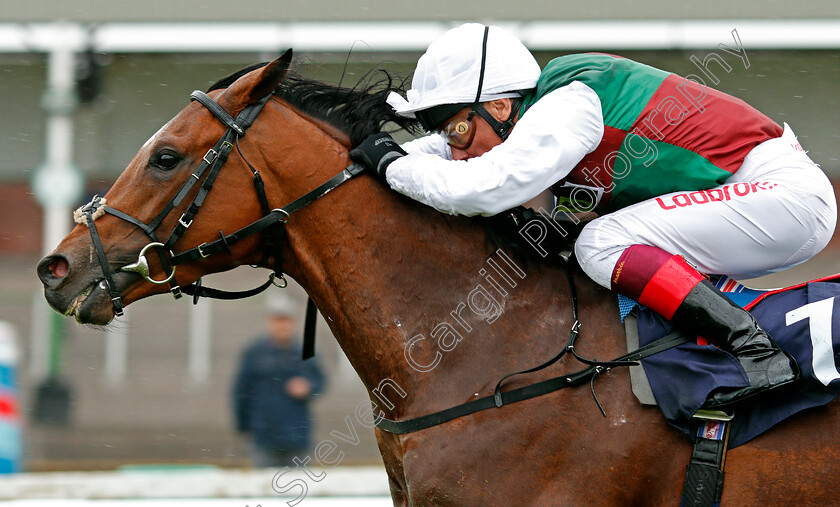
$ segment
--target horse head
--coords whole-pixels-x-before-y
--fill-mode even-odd
[[[277,91],[290,69],[291,49],[271,63],[234,74],[212,86],[206,95],[195,91],[192,101],[143,145],[107,194],[75,212],[77,225],[55,250],[40,261],[36,270],[44,286],[46,299],[57,312],[74,316],[80,323],[107,324],[120,312],[122,305],[194,282],[206,274],[228,270],[243,264],[262,265],[273,262],[274,252],[266,254],[264,246],[265,233],[252,235],[226,247],[226,254],[204,257],[171,266],[172,255],[194,249],[254,222],[266,214],[265,203],[278,208],[323,182],[322,172],[350,165],[347,153],[354,135],[323,121],[303,116]],[[305,89],[288,92],[292,100],[305,101]],[[253,123],[247,134],[228,122]],[[259,184],[264,186],[267,199],[259,199]],[[288,171],[267,170],[281,166]],[[283,262],[295,263],[293,257]]]

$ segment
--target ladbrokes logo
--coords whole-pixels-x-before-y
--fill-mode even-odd
[[[656,200],[662,209],[668,210],[695,205],[700,205],[720,201],[729,201],[733,199],[737,199],[759,191],[769,190],[775,187],[776,183],[762,182],[750,183],[743,182],[712,189],[690,192],[674,194],[662,197],[657,197]]]

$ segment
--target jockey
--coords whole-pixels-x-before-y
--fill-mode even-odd
[[[796,364],[747,313],[716,289],[702,273],[752,278],[798,265],[823,250],[833,233],[838,215],[831,182],[807,155],[788,126],[782,127],[740,100],[707,87],[697,75],[685,78],[620,57],[602,54],[575,54],[555,58],[543,70],[520,40],[500,28],[467,23],[449,31],[433,42],[418,62],[406,99],[393,91],[387,102],[402,116],[415,117],[430,135],[399,146],[384,132],[367,138],[350,156],[397,191],[448,214],[491,216],[531,201],[551,188],[558,200],[553,214],[596,210],[601,216],[586,225],[575,243],[575,255],[584,272],[596,282],[653,309],[681,329],[707,338],[739,359],[751,386],[712,394],[706,407],[720,408],[775,387],[793,383],[800,375]]]

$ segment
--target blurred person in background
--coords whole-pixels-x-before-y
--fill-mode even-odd
[[[801,264],[826,247],[838,220],[833,188],[821,168],[810,159],[787,124],[779,125],[741,100],[708,87],[699,73],[716,83],[710,73],[732,70],[723,57],[745,59],[742,46],[706,56],[697,75],[680,76],[614,55],[598,53],[564,55],[541,67],[521,41],[501,28],[468,23],[448,31],[432,43],[418,61],[407,96],[392,92],[387,101],[399,115],[415,118],[429,134],[399,147],[386,132],[372,135],[351,152],[351,158],[395,190],[447,214],[490,216],[506,212],[552,190],[558,201],[544,207],[554,215],[596,211],[600,216],[585,225],[575,243],[575,255],[583,271],[596,282],[652,309],[688,333],[705,337],[736,357],[750,383],[745,387],[713,392],[706,408],[720,408],[798,379],[800,374],[794,358],[781,349],[750,315],[725,297],[704,275],[717,274],[739,279],[753,278]]]
[[[250,435],[252,442],[252,462],[255,467],[279,467],[293,464],[292,458],[304,456],[310,448],[312,423],[309,405],[313,398],[321,393],[324,385],[323,375],[314,358],[304,361],[301,357],[301,345],[298,336],[298,312],[293,302],[286,295],[272,295],[267,303],[266,331],[244,350],[232,392],[236,427],[239,432]]]

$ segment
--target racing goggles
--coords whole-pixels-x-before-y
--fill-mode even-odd
[[[466,150],[472,143],[475,136],[476,129],[474,118],[476,114],[476,110],[470,110],[467,116],[453,119],[441,128],[439,132],[451,147],[460,150]]]

